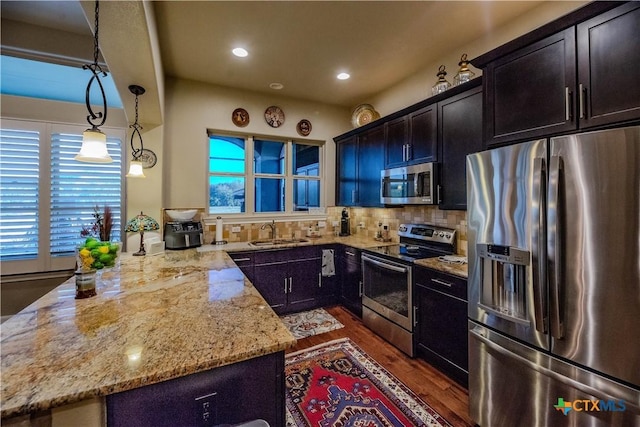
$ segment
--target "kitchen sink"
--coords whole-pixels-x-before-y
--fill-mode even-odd
[[[270,246],[282,244],[304,243],[309,241],[308,239],[300,238],[295,238],[291,239],[278,239],[258,240],[250,241],[249,244],[255,246]]]

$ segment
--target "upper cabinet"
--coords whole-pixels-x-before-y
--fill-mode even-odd
[[[596,2],[472,61],[475,66],[483,69],[485,81],[485,142],[489,146],[549,136],[640,119],[640,80],[635,73],[629,72],[640,59],[640,3],[632,2],[613,8],[618,4],[611,2]]]
[[[434,162],[438,160],[437,121],[437,111],[436,104],[432,104],[386,123],[386,157],[385,168],[400,167],[419,163]]]
[[[640,3],[632,2],[577,25],[578,67],[578,109],[579,126],[583,128],[605,125],[611,123],[640,119],[640,72],[636,69],[640,63]]]
[[[336,138],[336,205],[345,206],[377,207],[382,206],[380,201],[381,171],[384,167],[384,155],[385,133],[384,123],[368,128],[363,132]]]
[[[438,162],[442,177],[442,185],[438,186],[438,198],[441,209],[466,209],[466,155],[482,149],[482,78],[478,78],[447,91],[335,138],[337,162],[336,173],[336,206],[380,207],[381,171],[385,169],[406,166],[419,163]]]

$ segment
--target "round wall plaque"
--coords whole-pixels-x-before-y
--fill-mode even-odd
[[[152,168],[157,162],[157,158],[156,154],[152,151],[148,149],[143,149],[142,152],[138,158],[139,161],[142,162],[142,167],[145,168]]]
[[[271,127],[276,128],[280,126],[284,123],[285,119],[285,115],[283,111],[280,107],[275,106],[271,106],[266,109],[264,114],[265,120]]]
[[[236,126],[240,127],[244,127],[248,125],[250,121],[250,117],[248,112],[244,109],[242,108],[238,108],[233,111],[232,116],[232,121]]]
[[[307,136],[311,133],[312,127],[311,122],[308,120],[304,119],[299,121],[296,127],[296,129],[299,135],[303,136]]]

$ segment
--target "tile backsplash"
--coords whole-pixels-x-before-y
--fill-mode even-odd
[[[397,231],[400,224],[407,223],[419,223],[430,224],[455,229],[457,233],[457,253],[461,255],[467,255],[467,220],[466,211],[444,211],[432,206],[423,205],[419,206],[407,206],[395,208],[346,208],[349,213],[351,234],[363,237],[375,238],[379,230],[379,224],[388,224],[391,238],[396,243],[399,239]],[[261,228],[267,220],[254,223],[234,223],[224,224],[223,239],[229,242],[242,242],[263,239],[268,239],[272,236],[270,227]],[[309,227],[316,231],[317,221],[296,221],[275,222],[276,233],[279,238],[301,238],[307,236]],[[327,207],[326,226],[318,229],[319,233],[323,235],[330,235],[339,230],[339,226],[334,228],[332,224],[340,221],[343,207]],[[211,243],[215,236],[215,224],[204,225],[205,243]]]

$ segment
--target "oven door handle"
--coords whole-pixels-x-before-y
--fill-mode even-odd
[[[405,267],[402,267],[389,264],[384,262],[378,261],[366,256],[367,255],[363,255],[362,259],[367,261],[365,262],[369,262],[382,268],[398,272],[405,273],[409,270]]]

